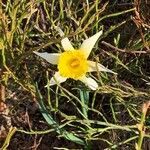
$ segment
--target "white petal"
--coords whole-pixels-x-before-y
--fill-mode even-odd
[[[93,79],[89,77],[89,78],[85,76],[81,78],[80,81],[81,81],[87,85],[90,89],[95,90],[99,87],[98,86],[97,82]]]
[[[46,53],[48,52],[41,53],[34,51],[35,54],[41,57],[47,61],[52,64],[58,64],[58,60],[60,55],[59,53]]]
[[[112,71],[113,70],[108,69],[99,63],[94,62],[92,61],[88,61],[88,64],[89,68],[88,72],[99,71],[107,72],[115,74],[118,74]]]
[[[84,50],[84,52],[86,56],[87,59],[89,55],[94,46],[98,39],[102,34],[102,31],[101,31],[97,33],[91,37],[83,41],[83,42],[80,48],[83,52]]]
[[[56,31],[57,30],[61,37],[63,37],[65,35],[63,31],[62,31],[60,27],[56,26],[55,27]]]
[[[63,77],[58,73],[60,72],[56,72],[55,74],[51,79],[49,85],[50,86],[57,84],[59,84],[66,81],[67,78]]]
[[[71,43],[67,37],[65,37],[65,38],[61,40],[61,42],[62,46],[65,51],[70,51],[74,50],[74,49]]]
[[[69,51],[74,50],[74,49],[71,43],[67,37],[65,39],[64,37],[61,41],[62,46],[65,51]],[[56,26],[55,28],[59,33],[62,38],[64,35],[65,35],[63,31],[62,31],[60,27]]]

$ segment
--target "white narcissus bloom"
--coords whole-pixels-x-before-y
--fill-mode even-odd
[[[87,72],[100,71],[108,72],[116,74],[116,73],[108,69],[102,65],[98,63],[91,61],[87,60],[88,57],[90,53],[98,39],[102,34],[102,30],[91,37],[83,41],[80,48],[76,50],[77,49],[74,49],[71,43],[67,37],[63,38],[61,42],[64,52],[60,53],[45,53],[47,52],[42,53],[36,52],[34,50],[34,53],[46,60],[50,63],[56,65],[58,65],[58,70],[55,74],[51,79],[50,82],[50,86],[53,85],[60,83],[65,82],[67,78],[71,78],[75,80],[79,80],[86,84],[87,86],[93,90],[96,90],[98,87],[98,85],[96,81],[90,77],[87,77],[86,74]]]

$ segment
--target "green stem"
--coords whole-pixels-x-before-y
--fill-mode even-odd
[[[141,116],[141,121],[139,125],[139,130],[140,134],[139,132],[139,137],[137,145],[137,148],[135,149],[140,150],[142,149],[142,145],[145,134],[144,127],[145,120],[146,114],[146,112],[143,112]]]

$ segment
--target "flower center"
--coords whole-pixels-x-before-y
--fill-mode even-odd
[[[73,79],[77,80],[84,75],[85,75],[88,70],[88,65],[87,60],[83,52],[78,50],[74,50],[76,51],[68,51],[61,53],[60,58],[59,56],[58,69],[61,76],[69,78],[73,78]]]
[[[80,65],[80,61],[77,59],[73,59],[72,61],[71,59],[70,66],[73,68],[75,68],[79,66]]]

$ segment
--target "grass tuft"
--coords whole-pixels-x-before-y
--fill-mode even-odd
[[[85,0],[81,1],[75,0],[51,0],[47,1],[41,0],[30,1],[24,0],[21,1],[17,0],[12,1],[9,0],[5,1],[0,1],[0,121],[0,146],[2,150],[8,149],[12,150],[21,149],[42,149],[46,150],[53,149],[99,149],[107,150],[111,149],[128,150],[130,149],[143,150],[149,149],[150,131],[150,120],[149,116],[150,96],[150,73],[149,69],[150,63],[150,24],[149,19],[150,13],[149,9],[150,5],[148,1],[142,1],[138,0],[130,1],[125,0],[117,1],[97,1]],[[101,30],[103,30],[103,34],[100,38],[93,50],[90,56],[91,60],[98,62],[118,73],[114,75],[102,72],[88,74],[96,80],[99,85],[98,90],[92,91],[80,82],[69,79],[63,84],[44,88],[46,87],[57,68],[44,60],[34,55],[33,51],[56,53],[62,52],[62,48],[60,43],[62,38],[56,29],[57,25],[65,32],[64,36],[69,38],[76,48],[81,44],[83,40],[91,36]]]

